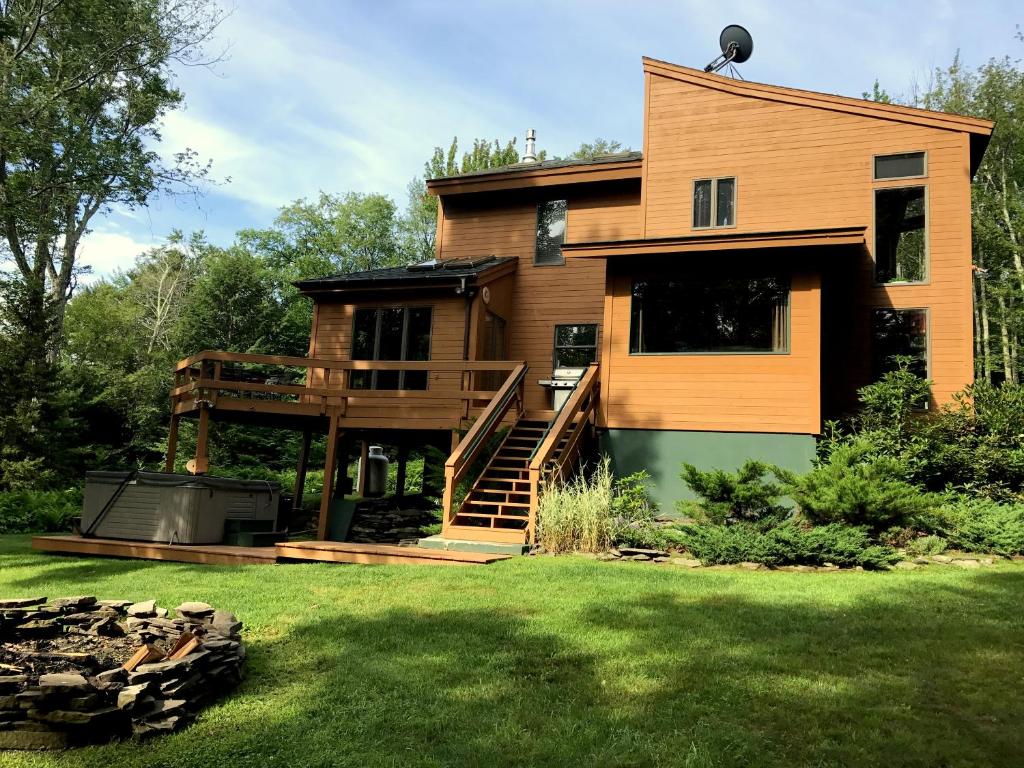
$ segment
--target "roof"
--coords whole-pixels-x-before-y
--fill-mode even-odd
[[[418,264],[353,272],[313,279],[298,281],[293,284],[304,294],[376,290],[386,288],[434,288],[461,287],[464,280],[467,286],[477,284],[483,278],[490,280],[514,269],[517,259],[513,257],[500,257],[492,255],[473,259],[433,260]]]
[[[644,72],[736,95],[804,106],[929,127],[966,133],[970,135],[971,161],[972,174],[977,170],[994,127],[993,121],[981,118],[818,92],[740,80],[659,60],[643,57]]]
[[[639,180],[642,172],[642,153],[638,151],[630,151],[598,156],[585,160],[551,160],[528,163],[519,163],[428,180],[427,187],[430,192],[441,195],[531,187],[537,187],[601,181]]]
[[[566,256],[600,258],[623,256],[657,255],[718,250],[743,250],[750,249],[837,246],[855,246],[865,244],[866,225],[838,227],[753,233],[719,231],[706,234],[650,239],[570,243],[563,244],[562,250]]]

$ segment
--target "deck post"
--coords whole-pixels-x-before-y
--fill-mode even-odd
[[[400,498],[404,496],[407,470],[407,465],[409,454],[409,447],[407,443],[403,442],[398,446],[397,461],[398,465],[396,475],[396,497]]]
[[[302,440],[296,470],[296,479],[293,494],[293,500],[292,509],[294,513],[301,509],[307,471],[309,454],[312,436],[311,431],[307,430],[302,433]]]
[[[205,404],[200,406],[198,421],[198,429],[193,471],[193,474],[199,475],[207,473],[209,469],[209,456],[208,449],[209,427],[209,408]]]
[[[165,472],[169,473],[173,472],[176,459],[180,415],[172,414],[169,428],[167,452],[165,462]]]
[[[325,541],[328,531],[330,506],[333,495],[334,481],[336,471],[339,418],[336,412],[331,415],[327,437],[324,473],[317,538]]]

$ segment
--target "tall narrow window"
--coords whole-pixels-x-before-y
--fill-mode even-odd
[[[872,374],[876,380],[884,374],[897,368],[901,358],[910,358],[910,371],[922,378],[928,378],[928,357],[927,312],[922,309],[886,309],[875,310],[872,319]]]
[[[699,276],[694,278],[637,280],[633,286],[631,312],[630,353],[635,354],[746,353],[773,353],[789,351],[789,280],[778,276],[750,277]]]
[[[555,368],[583,368],[588,366],[596,360],[597,350],[597,324],[580,324],[578,325],[555,325],[555,334],[554,357],[553,363]]]
[[[693,187],[693,208],[692,225],[694,229],[729,227],[736,225],[735,211],[736,207],[736,179],[732,177],[696,180]]]
[[[358,308],[355,313],[352,346],[352,360],[407,361],[425,361],[430,359],[430,339],[432,319],[431,307],[383,307],[379,308]],[[427,388],[427,373],[423,371],[352,371],[349,383],[353,389],[402,389],[421,390]]]
[[[565,263],[561,248],[565,240],[566,228],[567,200],[554,200],[541,203],[537,209],[537,218],[536,241],[534,263],[538,265],[557,265]]]
[[[924,186],[875,190],[875,260],[876,280],[881,283],[892,282],[919,282],[924,280],[926,275],[926,195]]]

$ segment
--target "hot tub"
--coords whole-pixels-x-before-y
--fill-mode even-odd
[[[226,520],[276,520],[280,493],[277,484],[267,482],[170,473],[97,471],[87,473],[81,527],[84,534],[105,538],[187,544],[209,544],[222,542]]]

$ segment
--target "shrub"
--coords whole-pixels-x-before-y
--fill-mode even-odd
[[[682,465],[681,477],[700,498],[699,504],[680,502],[678,507],[681,512],[693,514],[700,521],[715,524],[730,524],[740,522],[765,522],[769,524],[779,522],[789,516],[789,510],[778,503],[784,489],[780,484],[767,480],[765,476],[772,470],[778,475],[778,470],[760,461],[748,460],[736,473],[719,470],[702,471],[687,462]]]
[[[930,526],[936,534],[946,539],[951,547],[974,552],[984,552],[1008,556],[1024,554],[1024,504],[1003,504],[984,499],[965,499],[945,506],[932,517]]]
[[[592,476],[588,477],[582,474],[565,484],[551,483],[543,488],[538,513],[538,539],[543,549],[551,553],[578,552],[594,553],[606,550],[612,541],[613,521],[613,483],[608,459],[604,458],[597,466]]]
[[[947,546],[947,541],[940,536],[932,534],[912,539],[906,546],[907,553],[916,556],[934,555],[940,554],[946,550]]]
[[[0,493],[0,533],[57,532],[70,530],[72,519],[80,514],[82,495],[79,489],[70,489],[65,491],[43,491],[23,490]]]
[[[680,543],[694,556],[706,564],[728,564],[749,561],[774,566],[788,564],[822,565],[828,563],[840,566],[861,566],[865,568],[885,568],[898,560],[899,556],[893,548],[873,544],[867,528],[836,524],[806,528],[791,520],[773,528],[763,531],[748,523],[741,523],[728,526],[704,525],[688,525],[679,529]]]
[[[787,491],[807,519],[816,524],[839,523],[866,527],[876,534],[894,526],[905,525],[931,512],[938,504],[938,497],[923,491],[905,480],[906,467],[899,459],[876,452],[873,446],[864,439],[835,445],[830,455],[806,475],[785,474]]]
[[[613,520],[612,543],[617,545],[659,549],[665,547],[665,541],[655,520],[658,510],[658,504],[651,496],[651,485],[649,472],[642,470],[618,479],[614,483],[612,505]]]

